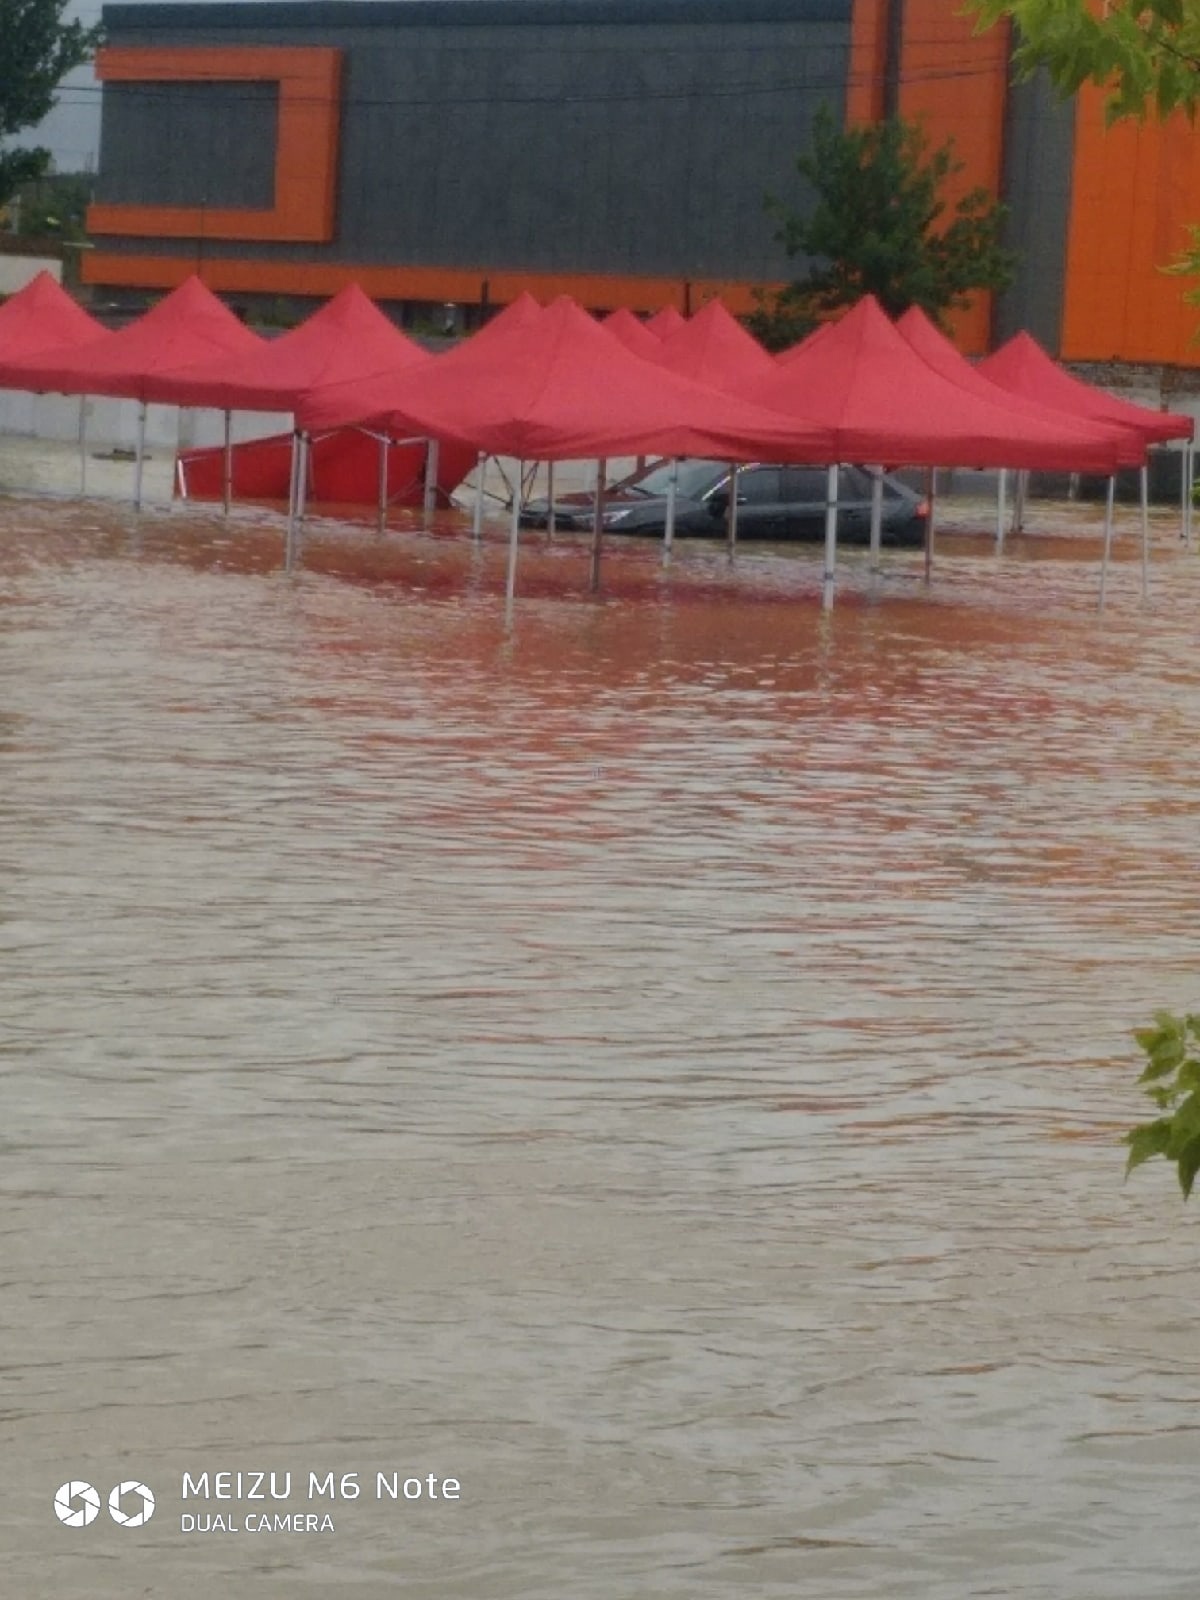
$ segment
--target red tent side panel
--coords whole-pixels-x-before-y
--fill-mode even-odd
[[[312,441],[310,500],[330,504],[377,505],[379,490],[379,444],[374,437],[357,429],[341,429]],[[292,435],[284,434],[237,444],[231,450],[232,495],[237,500],[287,501],[290,486]],[[176,490],[188,499],[219,502],[223,496],[224,447],[218,445],[181,452],[177,459]],[[393,445],[388,452],[388,498],[391,505],[415,507],[423,504],[424,445]],[[462,445],[444,441],[438,455],[438,490],[447,498],[474,467],[477,452]]]

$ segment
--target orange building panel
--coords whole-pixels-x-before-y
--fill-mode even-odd
[[[87,224],[90,233],[145,237],[195,237],[325,243],[333,238],[338,148],[341,51],[321,47],[185,49],[112,48],[99,51],[95,70],[101,81],[114,83],[267,81],[279,83],[279,100],[273,206],[270,210],[95,204],[89,208]]]
[[[964,167],[945,187],[948,201],[951,206],[972,189],[981,186],[996,198],[1001,190],[1010,59],[1010,36],[1006,24],[976,35],[973,20],[942,0],[904,0],[904,28],[898,114],[923,126],[933,148],[953,139],[955,156]],[[969,354],[982,353],[989,347],[991,295],[979,294],[968,310],[952,320],[956,343]]]
[[[849,76],[846,88],[845,121],[850,125],[880,121],[884,117],[889,0],[854,0],[852,13]]]
[[[1200,137],[1182,113],[1164,122],[1104,124],[1104,91],[1088,87],[1077,96],[1075,150],[1061,354],[1065,359],[1150,361],[1176,365],[1200,365],[1200,348],[1195,341],[1200,309],[1184,303],[1183,294],[1196,283],[1162,272],[1189,244],[1188,224],[1200,221]]]

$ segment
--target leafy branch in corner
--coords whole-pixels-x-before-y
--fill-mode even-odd
[[[1185,1199],[1190,1195],[1200,1164],[1200,1017],[1192,1013],[1181,1017],[1166,1011],[1156,1013],[1154,1027],[1136,1031],[1134,1036],[1148,1061],[1138,1081],[1160,1115],[1133,1128],[1124,1138],[1129,1148],[1126,1174],[1153,1157],[1161,1156],[1177,1164],[1179,1181]]]

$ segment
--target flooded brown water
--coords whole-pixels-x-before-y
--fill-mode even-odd
[[[0,943],[4,1594],[18,1600],[384,1600],[635,1600],[813,1596],[817,1600],[1165,1600],[1194,1595],[1199,1209],[1183,1207],[1162,1164],[1122,1184],[1121,1127],[1142,1115],[1130,1032],[1154,1007],[1196,1005],[1200,763],[1200,561],[1158,524],[1150,610],[1140,608],[1130,522],[1100,622],[1094,520],[1046,510],[998,562],[985,534],[948,533],[928,592],[917,553],[894,553],[875,587],[851,555],[833,618],[820,618],[818,552],[684,548],[666,577],[652,548],[612,541],[600,600],[585,596],[585,544],[531,538],[513,636],[502,629],[503,541],[316,528],[299,578],[282,578],[277,521],[175,513],[132,520],[113,506],[0,501]],[[262,1500],[218,1498],[218,1472],[292,1473],[279,1513],[328,1516],[333,1531],[256,1531]],[[459,1500],[393,1499],[376,1474],[459,1480]],[[103,1502],[122,1481],[154,1490],[154,1519],[121,1527]],[[101,1510],[86,1526],[55,1519],[56,1488],[92,1484]]]

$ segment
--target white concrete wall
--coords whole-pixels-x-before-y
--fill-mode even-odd
[[[62,263],[60,259],[32,256],[0,254],[0,296],[12,295],[21,289],[42,271],[48,271],[58,282],[62,281]]]
[[[51,441],[78,441],[81,400],[77,396],[35,395],[17,391],[0,391],[0,434]],[[147,409],[146,441],[154,448],[175,450],[220,443],[223,439],[223,414],[214,410],[184,411],[172,406],[151,405]],[[90,397],[83,399],[89,448],[131,448],[136,444],[138,407],[135,401]],[[233,413],[232,436],[237,441],[291,431],[291,414]]]

